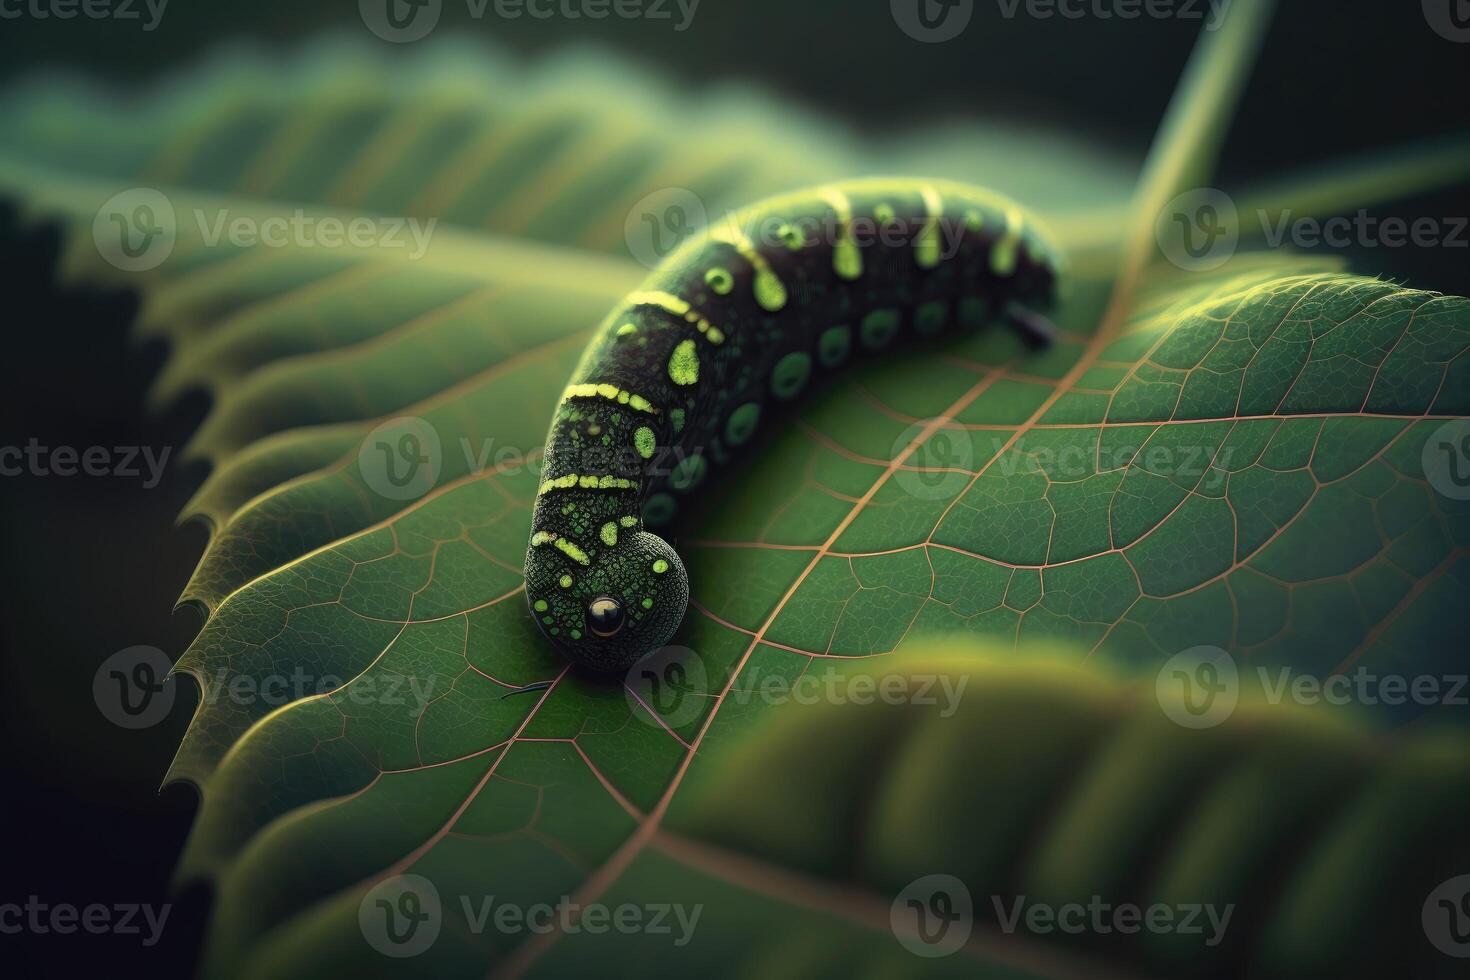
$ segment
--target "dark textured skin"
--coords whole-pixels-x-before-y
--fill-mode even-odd
[[[603,397],[570,396],[559,406],[548,436],[543,481],[568,476],[614,476],[633,485],[617,489],[543,488],[533,514],[533,530],[569,537],[586,556],[586,564],[533,536],[526,563],[527,598],[542,630],[572,662],[601,672],[621,671],[668,641],[682,619],[688,599],[687,574],[670,545],[645,527],[668,522],[680,495],[697,491],[736,454],[730,418],[741,406],[758,405],[760,425],[768,424],[779,406],[855,357],[900,348],[933,333],[977,328],[998,318],[1011,303],[1030,310],[1051,304],[1058,270],[1057,256],[1008,202],[983,190],[940,181],[883,180],[838,184],[772,199],[716,224],[710,236],[690,242],[655,270],[643,288],[612,312],[571,379],[572,385],[599,382],[646,400],[656,413]],[[778,310],[769,289],[756,297],[756,268],[737,246],[721,239],[722,229],[739,225],[786,291]],[[587,629],[587,603],[603,594],[621,602],[627,620],[615,637],[599,638]],[[696,384],[675,384],[668,363],[676,345],[693,338],[700,366]],[[646,301],[649,292],[681,299],[725,338],[717,345],[688,318]],[[915,242],[935,220],[926,207],[925,186],[943,204],[937,223],[940,257]],[[992,253],[1009,233],[1016,259],[1009,273],[992,269]],[[810,377],[800,386],[788,360],[772,382],[778,363],[798,352],[810,356]],[[844,248],[846,276],[834,268],[834,242],[868,236],[861,248]],[[658,450],[647,459],[634,446],[640,426],[653,432]],[[835,189],[850,203],[851,221],[843,226],[831,201]],[[722,294],[706,279],[711,268],[727,271],[729,288]],[[599,530],[609,522],[617,525],[617,544],[605,545]],[[1017,318],[1031,341],[1039,318],[1021,313]],[[831,327],[849,326],[846,354]],[[774,234],[783,223],[803,230],[801,236]],[[741,446],[749,441],[748,424],[733,432]],[[861,274],[851,279],[853,254],[861,255]],[[685,413],[682,429],[673,424],[677,409]]]

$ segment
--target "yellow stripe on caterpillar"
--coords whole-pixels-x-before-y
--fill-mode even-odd
[[[576,488],[583,489],[633,489],[636,485],[633,480],[609,475],[589,475],[567,474],[560,477],[543,481],[538,490],[538,496],[552,490]]]
[[[602,398],[626,405],[636,410],[651,414],[658,414],[659,409],[643,397],[610,384],[588,383],[570,385],[563,393],[562,403],[574,398]]]
[[[590,565],[590,558],[576,543],[553,532],[537,531],[531,538],[531,547],[538,547],[550,544],[578,563],[585,566]]]

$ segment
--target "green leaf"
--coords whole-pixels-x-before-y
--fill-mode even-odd
[[[1130,975],[1181,976],[1230,964],[1241,975],[1272,977],[1435,971],[1445,959],[1421,937],[1420,906],[1454,860],[1418,861],[1410,838],[1451,839],[1470,780],[1466,738],[1413,738],[1380,752],[1364,735],[1314,711],[1280,711],[1262,700],[1241,702],[1229,723],[1182,736],[1145,691],[1077,665],[1073,651],[1064,648],[980,648],[964,642],[883,664],[845,662],[832,668],[842,690],[869,702],[722,711],[705,742],[710,758],[694,769],[667,817],[608,900],[649,893],[705,901],[707,922],[766,922],[746,944],[707,934],[676,954],[681,969],[711,971],[736,947],[744,963],[783,959],[789,946],[838,959],[824,970],[849,975],[873,960],[899,975],[915,962],[884,935],[894,897],[925,874],[945,873],[961,880],[974,908],[975,933],[968,951],[990,970],[1021,976],[1091,975],[1121,964]],[[1089,906],[1095,895],[1112,905],[1208,905],[1233,919],[1217,936],[1201,914],[1202,934],[1069,936],[1056,929],[1004,931],[1016,903]],[[543,964],[547,974],[586,969],[604,943],[579,934],[557,948]],[[897,681],[916,696],[912,703],[885,702],[872,692]],[[755,675],[729,697],[759,690],[765,678]],[[1380,933],[1377,943],[1353,941],[1367,929]],[[653,957],[655,940],[642,939],[640,953]]]
[[[912,135],[885,150],[746,94],[680,99],[612,64],[530,70],[461,49],[424,48],[399,75],[354,46],[309,51],[291,68],[237,58],[175,83],[125,115],[87,88],[52,88],[0,110],[0,178],[34,213],[71,222],[65,273],[139,285],[142,331],[174,345],[154,403],[206,386],[216,404],[189,451],[216,467],[187,512],[212,524],[213,538],[183,596],[211,614],[177,667],[206,692],[170,774],[200,786],[204,802],[179,872],[217,886],[205,971],[218,976],[325,972],[483,974],[487,964],[549,972],[594,956],[599,970],[631,973],[665,950],[638,949],[614,967],[584,935],[536,940],[449,928],[423,960],[389,961],[365,945],[357,910],[372,887],[405,871],[430,877],[446,896],[493,894],[512,903],[666,894],[706,896],[710,916],[689,963],[797,970],[835,947],[856,966],[917,968],[871,918],[845,919],[816,900],[857,869],[853,838],[833,831],[875,750],[928,736],[895,714],[810,712],[797,721],[729,694],[758,679],[862,657],[922,664],[932,634],[963,638],[966,657],[1042,644],[1150,676],[1175,652],[1214,643],[1264,668],[1441,674],[1459,665],[1470,509],[1429,486],[1422,451],[1440,424],[1469,414],[1470,302],[1349,275],[1321,262],[1246,253],[1208,277],[1156,263],[1150,230],[1159,205],[1208,172],[1262,22],[1242,16],[1199,54],[1128,210],[1113,156],[1042,133],[976,162],[985,127]],[[677,639],[695,695],[679,708],[566,671],[525,614],[520,571],[545,424],[588,330],[643,273],[621,253],[623,216],[649,191],[684,185],[717,210],[792,185],[884,170],[987,182],[1049,212],[1075,268],[1055,349],[1030,358],[998,330],[859,367],[806,404],[715,487],[678,535],[695,601]],[[1291,863],[1299,888],[1252,921],[1239,955],[1290,966],[1285,936],[1309,929],[1328,945],[1299,953],[1310,970],[1356,948],[1347,925],[1372,904],[1343,883],[1342,849],[1414,849],[1441,811],[1420,786],[1464,773],[1417,744],[1373,760],[1359,735],[1283,734],[1271,728],[1192,739],[1121,707],[1115,688],[1067,672],[1005,679],[1028,690],[967,713],[935,759],[964,744],[979,787],[1011,811],[967,835],[949,765],[880,768],[913,807],[934,804],[935,840],[986,873],[1063,898],[1113,880],[1140,853],[1167,864],[1139,895],[1249,892],[1278,829],[1312,825],[1337,835]],[[316,215],[384,214],[444,220],[420,259],[369,248],[222,248],[186,220],[170,257],[152,273],[121,275],[102,264],[88,232],[100,203],[133,184],[162,185],[178,212],[288,218],[300,200]],[[1230,779],[1358,778],[1381,787],[1328,823],[1323,800],[1286,796],[1259,840],[1228,838],[1242,794],[1212,796],[1177,768],[1233,751]],[[426,425],[440,445],[436,480],[411,499],[385,492],[364,459],[380,425]],[[873,839],[887,863],[855,879],[884,896],[933,863],[898,832]],[[1463,164],[1418,158],[1377,174],[1403,192],[1463,176]],[[694,858],[713,847],[740,869],[755,861],[801,901],[725,879]],[[1068,949],[1031,961],[1006,941],[981,959],[1018,976],[1065,976]],[[1073,824],[1033,826],[1066,801],[1024,796],[1063,786],[1079,755],[1090,759]],[[1055,778],[1028,782],[993,711],[1038,724],[1018,745]],[[1148,732],[1178,781],[1123,751]],[[1160,833],[1182,825],[1219,849],[1155,848]],[[1174,963],[1175,950],[1119,951],[1129,964]],[[744,922],[771,925],[768,946],[736,942]],[[1201,866],[1233,846],[1248,856],[1236,867]],[[1204,809],[1180,812],[1185,783]],[[1324,189],[1314,208],[1348,203]]]

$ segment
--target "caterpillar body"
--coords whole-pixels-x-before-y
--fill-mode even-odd
[[[526,599],[542,633],[574,663],[596,671],[619,672],[667,642],[683,619],[689,595],[686,571],[674,549],[651,529],[670,521],[682,496],[700,492],[783,403],[798,397],[821,373],[835,371],[856,355],[896,348],[953,328],[973,329],[1002,316],[1034,347],[1049,343],[1049,324],[1034,311],[1052,303],[1061,257],[1016,205],[984,189],[947,182],[891,179],[838,183],[772,198],[717,223],[673,253],[609,315],[576,370],[551,421],[526,560]]]

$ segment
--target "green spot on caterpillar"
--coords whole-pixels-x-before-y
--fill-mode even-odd
[[[645,459],[651,459],[656,449],[656,438],[653,430],[647,427],[639,427],[634,434],[634,441],[635,447],[640,456]]]
[[[1006,224],[1005,233],[992,249],[990,256],[991,271],[997,276],[1008,277],[1015,273],[1017,266],[1017,255],[1023,224],[1023,219],[1018,211],[1013,207],[1007,209],[1005,220]]]
[[[689,386],[698,382],[700,365],[695,343],[692,339],[687,339],[677,344],[670,356],[668,363],[668,375],[676,385]]]
[[[567,574],[563,574],[558,581],[561,588],[565,589],[571,587],[573,583],[572,575]]]
[[[805,245],[805,236],[799,228],[789,223],[784,223],[777,230],[777,235],[789,250],[798,250]]]
[[[716,293],[720,295],[728,295],[733,288],[734,280],[732,275],[727,269],[720,267],[715,267],[706,271],[704,279],[707,285]]]
[[[751,266],[754,271],[754,295],[759,306],[768,312],[776,312],[785,307],[788,298],[785,286],[772,271],[765,257],[757,250],[733,215],[730,220],[713,232],[710,237],[711,241],[722,242],[732,245]]]
[[[541,484],[537,495],[545,494],[554,490],[574,488],[587,489],[632,489],[635,485],[631,480],[610,475],[597,476],[593,475],[566,474],[560,477],[545,481]]]
[[[534,604],[534,609],[538,612],[545,612],[548,608],[548,603],[544,600],[536,600]]]
[[[662,559],[656,559],[651,567],[655,574],[662,574],[668,571],[669,567],[668,562]]]
[[[653,495],[645,502],[643,510],[643,520],[648,524],[655,526],[662,526],[672,520],[677,509],[676,501],[670,493],[658,493]]]
[[[564,553],[573,560],[583,565],[590,565],[590,559],[582,549],[573,543],[563,538],[558,538],[554,543],[555,547]]]
[[[539,531],[532,535],[531,544],[533,549],[544,545],[550,544],[573,560],[583,565],[590,564],[590,558],[574,543],[553,532]]]
[[[780,400],[789,400],[795,397],[804,387],[810,375],[811,367],[811,357],[804,352],[794,352],[787,355],[776,364],[771,377],[771,393]]]
[[[860,325],[860,333],[863,345],[870,350],[880,349],[888,345],[896,336],[900,322],[899,311],[891,309],[881,309],[873,311],[863,318]]]
[[[990,260],[991,269],[998,276],[1008,276],[1014,273],[1016,266],[1016,242],[1006,239],[1001,239],[994,247],[991,253]]]
[[[918,265],[924,269],[931,269],[939,263],[941,255],[939,231],[939,222],[943,206],[938,194],[932,187],[926,185],[921,189],[926,211],[925,222],[915,240],[915,254]]]
[[[830,369],[837,367],[847,358],[851,348],[851,328],[846,325],[839,325],[827,329],[821,334],[818,344],[818,358],[823,367]]]
[[[600,537],[603,543],[609,547],[614,547],[617,543],[618,536],[617,531],[617,525],[612,522],[607,522],[602,527],[600,531]]]
[[[969,297],[962,300],[959,305],[959,318],[962,326],[971,329],[977,329],[985,324],[989,317],[988,303],[977,297]]]
[[[727,442],[733,446],[741,445],[749,439],[756,429],[760,414],[760,405],[756,402],[751,402],[743,405],[735,410],[727,421],[725,432]]]
[[[786,304],[788,298],[786,288],[777,276],[768,269],[757,273],[755,281],[755,292],[756,300],[763,309],[769,312],[775,312],[781,310]]]
[[[834,211],[838,225],[833,254],[833,267],[838,276],[847,281],[855,280],[862,275],[863,267],[861,253],[851,236],[850,229],[852,218],[850,199],[838,189],[829,187],[823,190],[822,198]]]
[[[916,309],[914,318],[916,332],[922,336],[932,336],[938,334],[944,327],[948,318],[948,307],[945,302],[936,300],[922,304]]]
[[[886,203],[880,203],[874,210],[874,217],[877,223],[883,225],[887,225],[893,223],[896,216],[893,208]]]
[[[650,597],[644,597],[641,602],[641,606],[646,610],[652,608],[654,604],[654,600]]]
[[[616,335],[619,339],[625,338],[634,335],[638,332],[637,326],[631,323],[625,323],[617,328]]]
[[[637,523],[637,518],[630,515],[619,518],[619,522],[623,528],[627,528],[634,527]]]

